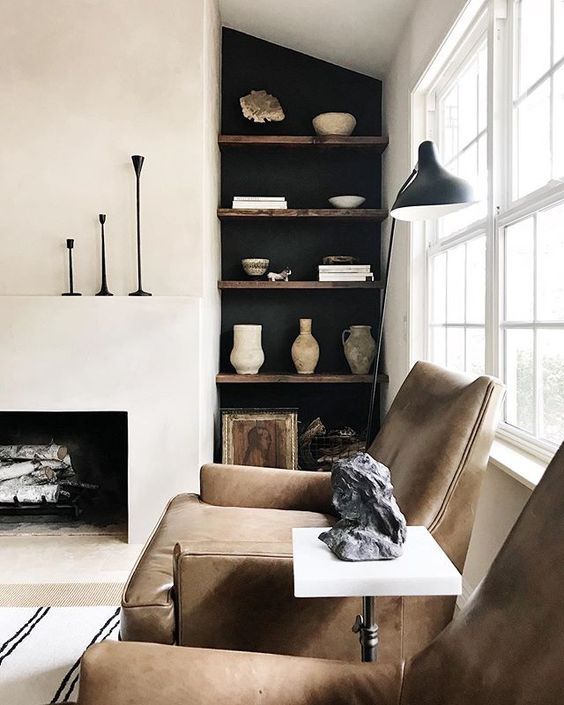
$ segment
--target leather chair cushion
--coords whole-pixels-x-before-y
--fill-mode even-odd
[[[272,551],[275,543],[277,553],[291,557],[291,529],[295,527],[324,527],[333,525],[335,517],[315,512],[254,508],[212,506],[202,502],[197,495],[185,494],[176,497],[170,502],[141,555],[124,590],[122,601],[122,616],[121,627],[123,639],[137,641],[151,640],[169,644],[176,642],[174,603],[171,593],[173,585],[174,548],[177,543],[196,545],[204,549],[207,542],[216,546],[224,542],[233,545],[234,550],[240,550],[241,544],[250,552]]]

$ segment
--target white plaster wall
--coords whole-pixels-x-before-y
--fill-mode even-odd
[[[466,4],[466,0],[419,0],[404,29],[403,36],[384,82],[384,134],[389,134],[390,144],[384,156],[384,199],[390,207],[398,190],[413,168],[411,149],[411,92]],[[471,592],[484,576],[530,494],[529,490],[494,466],[489,464],[478,505],[474,529],[464,572],[465,593]],[[383,407],[388,407],[411,366],[408,332],[410,327],[415,327],[421,322],[410,319],[410,280],[419,273],[410,271],[410,255],[411,247],[409,229],[406,224],[398,223],[394,251],[385,328],[386,371],[391,378]]]
[[[203,411],[200,427],[200,458],[202,464],[213,459],[214,435],[217,424],[218,395],[215,376],[219,368],[219,342],[221,318],[220,299],[217,282],[220,277],[220,229],[217,217],[217,208],[219,204],[220,176],[220,156],[217,139],[220,128],[220,97],[221,27],[217,0],[206,0],[204,22],[204,109],[203,130],[204,168],[202,182],[203,225],[204,233],[202,252],[203,267],[200,330],[201,362],[200,407]]]
[[[199,349],[194,340],[198,333],[200,301],[196,297],[113,298],[0,297],[0,410],[5,411],[124,411],[128,412],[129,540],[134,543],[144,542],[169,498],[180,492],[198,490]]]
[[[107,226],[109,285],[116,295],[135,290],[134,178],[129,155],[138,153],[147,157],[142,172],[144,285],[149,292],[168,295],[199,295],[202,290],[202,175],[204,0],[0,0],[0,135],[0,194],[0,294],[57,294],[65,289],[65,237],[76,238],[76,285],[84,293],[93,293],[99,288],[99,241],[97,213],[108,214]]]

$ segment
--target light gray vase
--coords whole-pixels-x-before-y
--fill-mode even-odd
[[[300,319],[300,333],[294,342],[291,350],[292,358],[298,374],[314,374],[318,362],[320,353],[318,343],[311,333],[312,323],[312,319]]]
[[[364,375],[368,374],[375,357],[376,343],[371,334],[371,326],[367,325],[354,325],[342,332],[342,339],[345,356],[353,374]]]
[[[234,344],[230,357],[230,361],[238,374],[257,374],[264,361],[264,354],[261,343],[262,325],[251,325],[239,324],[233,326],[234,336]]]

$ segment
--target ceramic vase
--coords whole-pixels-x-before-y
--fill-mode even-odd
[[[262,329],[262,325],[249,325],[239,324],[233,326],[234,336],[234,342],[230,357],[230,361],[238,374],[257,374],[259,370],[264,362],[264,354],[261,343]]]
[[[342,332],[342,339],[345,356],[353,374],[365,375],[369,373],[370,369],[375,357],[376,345],[375,341],[371,334],[371,326],[365,325],[354,325]]]
[[[312,323],[312,319],[300,319],[300,333],[292,345],[291,354],[296,370],[300,374],[313,374],[317,365],[319,358],[319,346],[316,340],[311,333]]]

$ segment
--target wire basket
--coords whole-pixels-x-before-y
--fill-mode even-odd
[[[349,427],[327,431],[320,418],[316,418],[299,437],[299,465],[301,470],[330,471],[335,461],[352,457],[357,453],[364,450],[365,442],[362,436],[353,429]]]

